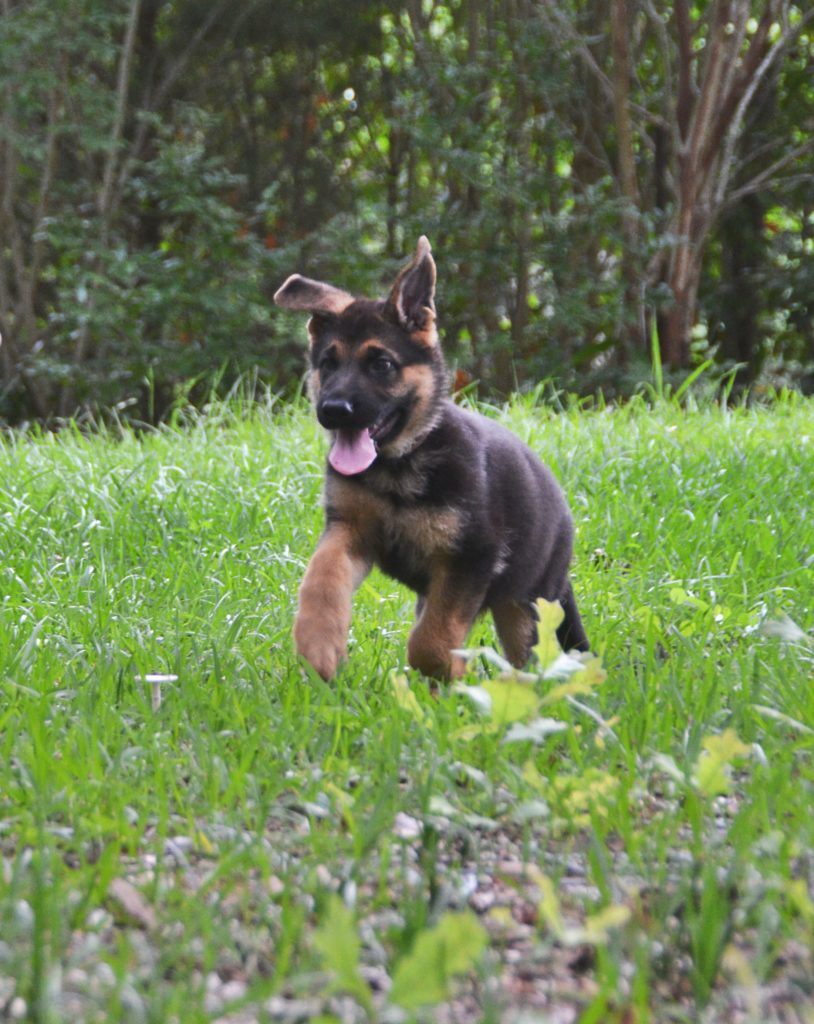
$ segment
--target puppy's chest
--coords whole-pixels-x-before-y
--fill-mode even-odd
[[[408,502],[373,491],[357,482],[332,479],[325,493],[329,511],[354,529],[367,551],[384,570],[412,586],[415,577],[427,574],[434,560],[455,550],[463,528],[463,516],[460,510],[451,507],[417,502]]]

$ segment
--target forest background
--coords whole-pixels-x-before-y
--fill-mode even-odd
[[[203,394],[248,375],[284,392],[298,388],[303,364],[302,324],[273,309],[270,295],[295,270],[376,295],[425,232],[439,261],[439,303],[445,348],[453,363],[497,395],[553,378],[575,393],[630,394],[648,376],[653,356],[682,377],[709,359],[710,372],[753,388],[814,387],[814,9],[782,0],[626,0],[345,0],[0,0],[0,423],[46,420],[107,408],[154,422],[183,394]]]

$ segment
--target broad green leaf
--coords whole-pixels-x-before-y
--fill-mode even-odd
[[[663,623],[661,617],[649,606],[641,606],[633,611],[632,618],[639,623],[642,629],[645,634],[654,633],[661,633],[663,630]]]
[[[550,736],[567,730],[569,726],[566,722],[550,718],[539,718],[526,723],[514,722],[503,738],[503,743],[530,741],[534,743],[540,743]]]
[[[455,683],[452,688],[453,692],[463,695],[469,699],[477,710],[484,715],[489,716],[492,710],[492,699],[489,693],[480,686],[471,686],[461,683]]]
[[[751,752],[751,748],[740,740],[734,730],[730,728],[719,735],[707,736],[702,743],[702,751],[696,763],[694,774],[694,780],[698,789],[707,796],[716,796],[730,791],[730,765],[734,759],[748,756]]]
[[[742,742],[732,728],[728,728],[723,733],[706,737],[702,743],[702,748],[712,756],[729,762],[735,758],[748,756],[751,751],[750,746]]]
[[[437,941],[443,944],[445,950],[447,972],[449,976],[466,972],[472,968],[488,943],[487,933],[474,914],[469,911],[457,913],[448,913],[443,916],[435,930]]]
[[[446,913],[436,926],[419,934],[411,951],[399,961],[394,973],[390,1001],[409,1010],[443,1001],[447,996],[451,977],[472,969],[487,944],[487,934],[472,912]]]
[[[546,705],[556,702],[570,696],[582,696],[590,693],[606,679],[607,675],[602,666],[602,660],[598,657],[591,657],[578,671],[574,672],[568,681],[551,689],[544,697],[542,703]]]
[[[561,652],[542,674],[543,678],[547,680],[551,680],[568,679],[583,666],[583,661],[572,655]]]
[[[558,601],[551,602],[539,597],[536,602],[538,617],[537,631],[538,641],[533,650],[538,660],[541,671],[547,669],[561,653],[561,648],[555,631],[564,620],[564,611]]]
[[[320,925],[315,931],[313,941],[316,948],[322,955],[325,967],[335,975],[330,990],[345,992],[357,998],[364,1007],[370,1007],[370,990],[359,973],[360,945],[354,915],[336,894],[332,894],[329,901],[327,911]]]
[[[491,717],[495,723],[504,724],[526,719],[535,713],[539,704],[539,699],[531,686],[511,680],[497,681],[485,681],[482,687],[489,695],[492,701]]]

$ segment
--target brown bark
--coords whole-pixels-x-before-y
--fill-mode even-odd
[[[97,203],[99,219],[99,250],[103,250],[108,246],[114,211],[118,200],[113,190],[127,107],[131,68],[136,39],[140,7],[140,0],[132,0],[118,70],[115,115]],[[74,353],[74,368],[81,367],[86,358],[90,332],[90,320],[96,304],[97,297],[95,289],[91,287],[88,302],[87,314],[84,318],[77,337]],[[68,411],[71,398],[68,388],[62,395],[61,411],[64,416]],[[94,265],[94,278],[101,268],[100,255]]]
[[[680,143],[687,138],[692,107],[692,23],[687,0],[675,0],[674,11],[678,42],[678,91],[676,103],[676,125]]]
[[[612,80],[617,149],[617,171],[621,193],[626,205],[622,218],[623,240],[622,272],[625,282],[625,307],[628,313],[617,347],[617,358],[620,365],[626,365],[629,349],[644,350],[645,342],[641,326],[643,321],[636,256],[639,244],[639,211],[641,203],[636,172],[633,125],[630,107],[630,90],[631,68],[626,5],[625,0],[611,0],[611,35],[613,58]]]
[[[10,382],[16,377],[24,385],[36,414],[43,417],[47,410],[47,399],[42,385],[31,376],[26,367],[26,357],[37,340],[36,299],[44,255],[44,240],[39,230],[48,212],[57,153],[58,94],[53,88],[48,96],[46,139],[36,204],[33,213],[32,226],[21,226],[16,207],[18,156],[13,140],[19,128],[12,113],[11,86],[7,84],[2,144],[4,180],[0,203],[0,236],[6,239],[9,256],[4,258],[0,252],[0,296],[2,300],[2,362],[5,379]],[[4,17],[11,17],[10,0],[2,0],[0,11]]]
[[[702,73],[696,82],[692,40],[693,30],[687,0],[679,0],[674,6],[678,49],[678,87],[675,115],[677,129],[678,159],[674,214],[669,229],[675,240],[664,276],[673,296],[673,305],[660,320],[660,340],[663,360],[675,368],[688,366],[691,332],[696,318],[697,300],[706,240],[726,202],[736,146],[740,138],[745,111],[763,77],[783,51],[783,47],[800,28],[790,29],[784,15],[788,12],[789,0],[770,0],[744,55],[743,49],[751,6],[746,0],[714,0],[710,10]],[[786,36],[771,45],[768,31],[776,19],[784,23]]]
[[[672,304],[659,323],[664,332],[660,340],[662,361],[675,369],[688,367],[689,363],[691,332],[696,320],[697,296],[704,251],[696,244],[682,242],[677,246],[674,271],[666,279],[673,293]]]

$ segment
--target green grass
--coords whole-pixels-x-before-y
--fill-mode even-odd
[[[324,442],[306,409],[218,407],[159,431],[9,435],[0,445],[0,1019],[50,1021],[480,1020],[636,1021],[810,1021],[814,995],[814,517],[814,405],[790,398],[765,409],[681,409],[674,403],[562,414],[522,400],[498,414],[548,461],[564,484],[578,525],[574,579],[586,626],[608,678],[550,702],[551,679],[525,684],[528,709],[511,711],[531,738],[506,740],[510,727],[477,709],[495,671],[481,658],[465,682],[480,689],[435,688],[408,672],[409,692],[392,679],[403,667],[414,597],[382,575],[373,574],[357,594],[349,662],[331,685],[307,675],[294,656],[290,636],[298,583],[321,527],[319,500]],[[176,675],[153,711],[147,673]],[[495,644],[486,621],[473,631],[472,646]],[[538,719],[556,720],[531,736]]]

